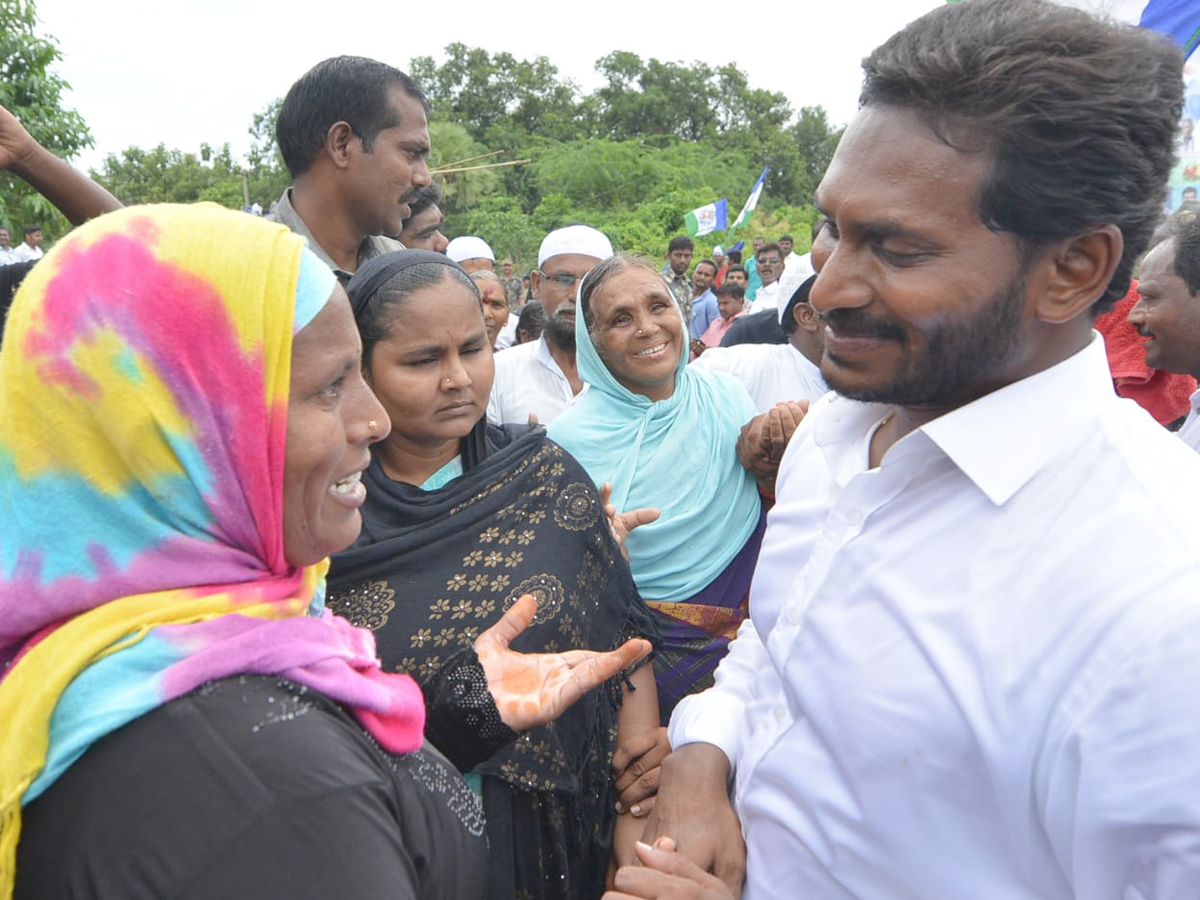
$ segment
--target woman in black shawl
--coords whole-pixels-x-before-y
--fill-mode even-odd
[[[538,616],[513,647],[523,651],[563,651],[573,648],[611,649],[630,636],[650,634],[654,628],[610,529],[601,497],[579,464],[535,426],[488,426],[484,415],[494,370],[479,295],[466,273],[441,254],[411,249],[372,259],[351,280],[349,291],[362,338],[364,373],[394,422],[391,434],[373,447],[373,461],[363,477],[368,489],[361,536],[349,550],[335,556],[329,578],[329,607],[353,622],[373,629],[384,668],[407,672],[423,683],[444,669],[523,593],[538,599]],[[628,862],[641,825],[627,815],[618,816],[611,761],[616,744],[657,729],[657,704],[651,667],[643,667],[587,696],[551,725],[533,730],[474,770],[489,823],[492,898],[589,898],[601,895],[609,861]]]

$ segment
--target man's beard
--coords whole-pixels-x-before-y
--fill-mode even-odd
[[[544,327],[544,333],[549,343],[562,350],[573,353],[576,351],[575,322],[573,318],[565,318],[557,311],[547,318]]]
[[[922,356],[908,359],[892,381],[882,384],[857,386],[851,383],[839,384],[841,374],[835,369],[823,372],[830,387],[850,399],[903,406],[948,406],[961,405],[978,398],[978,386],[1009,360],[1022,339],[1019,328],[1022,318],[1025,278],[1020,274],[994,294],[970,319],[944,323],[929,335]],[[859,336],[875,336],[903,342],[907,338],[903,329],[889,321],[870,317],[860,309],[838,308],[822,315],[822,319],[837,333]]]

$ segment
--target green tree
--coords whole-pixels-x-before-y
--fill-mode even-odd
[[[90,132],[82,117],[73,109],[63,108],[62,93],[70,87],[52,68],[62,57],[53,37],[38,35],[35,3],[31,0],[0,0],[0,104],[9,109],[41,145],[67,159],[93,143]],[[41,224],[51,239],[69,229],[69,223],[42,197],[23,182],[0,172],[0,222],[16,229],[34,222]]]
[[[557,69],[543,56],[530,61],[518,60],[508,53],[490,54],[485,50],[455,42],[446,47],[447,61],[439,66],[429,57],[417,57],[410,62],[410,74],[429,96],[434,121],[450,121],[462,125],[477,139],[489,143],[536,131],[550,137],[568,139],[577,136],[578,89],[569,81],[559,80]]]
[[[134,147],[106,157],[99,173],[93,176],[125,204],[169,202],[183,203],[211,201],[233,209],[242,208],[244,199],[243,176],[250,189],[250,200],[267,208],[282,190],[277,181],[259,174],[251,181],[251,172],[233,157],[228,144],[215,149],[205,143],[197,155],[159,145],[150,151]]]

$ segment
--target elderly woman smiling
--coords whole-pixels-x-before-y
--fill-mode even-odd
[[[662,517],[631,534],[627,544],[631,568],[639,591],[660,618],[664,646],[654,660],[663,723],[679,699],[710,684],[713,671],[745,615],[748,590],[762,534],[761,506],[755,482],[739,461],[735,448],[742,428],[757,413],[745,388],[728,377],[687,367],[687,330],[680,312],[655,268],[639,258],[617,255],[599,264],[580,282],[575,326],[580,374],[591,387],[551,425],[549,435],[576,456],[597,483],[612,483],[612,503],[619,509],[658,508]]]
[[[243,214],[203,206],[134,208],[97,219],[61,242],[29,276],[15,299],[0,352],[0,717],[0,897],[483,897],[486,852],[480,808],[451,765],[423,742],[425,703],[411,678],[380,670],[371,634],[323,611],[325,558],[357,537],[370,445],[388,432],[387,414],[362,379],[359,340],[349,304],[330,271],[288,230]],[[640,641],[615,654],[520,656],[504,649],[534,614],[528,598],[462,651],[484,673],[475,703],[457,724],[477,748],[481,730],[500,743],[518,730],[555,718],[566,704],[649,651]],[[460,681],[430,693],[431,707],[461,710]]]

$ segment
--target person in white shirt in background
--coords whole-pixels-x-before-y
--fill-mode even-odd
[[[611,898],[672,896],[860,900],[1192,900],[1200,883],[1200,563],[1200,458],[1134,403],[1116,398],[1094,316],[1120,298],[1157,221],[1172,165],[1182,88],[1180,52],[1163,37],[1041,0],[976,0],[939,7],[907,27],[867,57],[860,110],[847,128],[814,199],[829,221],[813,252],[818,274],[809,299],[826,324],[822,370],[833,391],[814,404],[787,446],[750,597],[750,613],[708,691],[682,701],[670,723],[671,746],[636,867],[621,868]]]
[[[1190,215],[1171,220],[1161,236],[1161,240],[1142,261],[1138,286],[1140,298],[1129,312],[1129,320],[1147,340],[1144,346],[1147,366],[1200,377],[1200,218]],[[1178,434],[1191,448],[1200,452],[1200,389],[1191,395],[1191,409]]]
[[[539,247],[538,268],[531,273],[531,293],[543,306],[546,318],[543,331],[538,340],[510,347],[496,356],[495,376],[487,410],[488,420],[494,424],[530,422],[532,418],[546,426],[587,388],[577,370],[575,335],[575,296],[579,281],[597,264],[613,255],[611,241],[599,231],[586,225],[572,225],[550,232]]]
[[[731,375],[746,387],[761,414],[777,404],[791,400],[817,400],[829,390],[820,368],[823,347],[824,325],[808,301],[809,292],[815,280],[814,275],[796,286],[789,272],[781,283],[785,291],[790,289],[790,299],[780,311],[780,323],[789,340],[784,344],[740,344],[730,347],[711,347],[691,363],[698,367]]]
[[[6,265],[15,261],[12,257],[13,249],[11,245],[11,235],[8,229],[4,227],[0,227],[0,265]]]
[[[782,304],[779,289],[779,280],[784,271],[784,255],[779,244],[771,242],[763,245],[755,254],[758,275],[763,281],[747,311],[750,315],[767,309],[777,311]]]
[[[790,237],[785,235],[789,239],[788,252],[784,260],[785,270],[804,279],[816,273],[813,267],[811,250],[803,254],[796,254],[791,248]],[[819,218],[812,226],[810,240],[810,247],[815,243],[824,220]],[[780,239],[781,246],[784,246],[784,239]]]
[[[41,227],[37,225],[29,225],[24,230],[24,241],[11,251],[11,262],[22,262],[40,259],[43,254],[41,246],[43,239],[43,232]]]

